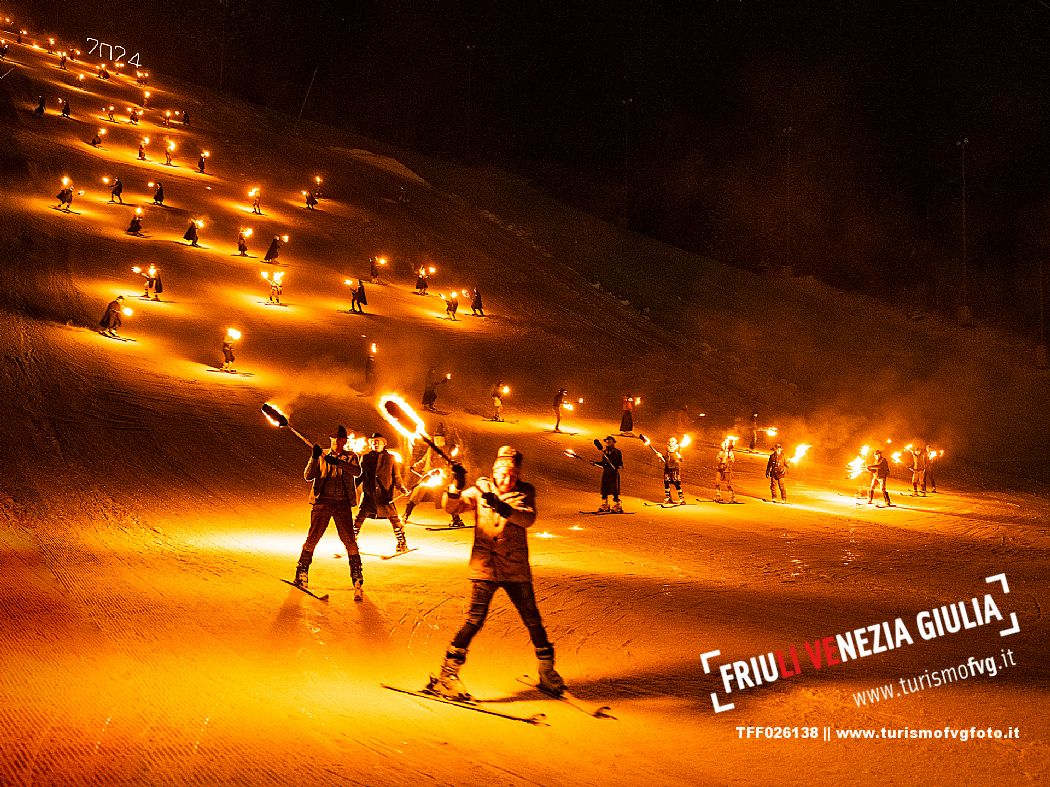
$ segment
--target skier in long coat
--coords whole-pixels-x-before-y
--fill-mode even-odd
[[[560,427],[562,412],[567,394],[568,394],[567,389],[561,388],[554,397],[552,404],[553,411],[556,417],[554,431],[557,432],[561,432]]]
[[[357,285],[352,291],[351,311],[355,311],[363,314],[363,305],[367,305],[367,299],[362,279],[358,279]]]
[[[778,487],[782,501],[786,501],[786,494],[783,480],[787,474],[788,470],[788,465],[787,458],[784,454],[782,445],[778,443],[768,459],[765,474],[770,483],[770,491],[771,499],[775,501]]]
[[[272,240],[270,245],[264,257],[264,262],[274,262],[279,256],[279,248],[283,245],[280,236],[275,235]]]
[[[446,376],[440,376],[435,367],[430,367],[427,372],[424,391],[421,402],[422,406],[427,410],[434,411],[437,397],[437,386],[447,383],[449,378]]]
[[[354,534],[356,540],[365,519],[389,519],[397,540],[396,553],[402,553],[408,551],[404,529],[394,502],[395,492],[407,495],[408,489],[403,483],[400,465],[396,458],[386,450],[387,441],[381,433],[374,433],[369,440],[370,451],[362,457],[359,485],[361,490],[361,504],[354,521]]]
[[[56,197],[59,203],[56,207],[68,212],[71,210],[74,194],[73,188],[70,185],[60,190]]]
[[[522,454],[510,445],[499,448],[490,477],[480,477],[466,490],[466,470],[460,465],[453,465],[453,480],[444,497],[444,508],[449,514],[460,515],[473,512],[475,529],[470,561],[471,596],[466,620],[449,644],[438,674],[430,676],[428,690],[450,699],[465,700],[470,697],[459,676],[472,640],[484,624],[493,595],[501,588],[507,593],[529,632],[538,662],[539,684],[543,691],[559,696],[565,689],[564,681],[555,669],[555,654],[536,603],[528,551],[527,529],[536,522],[536,492],[532,485],[520,480]]]
[[[134,214],[125,233],[142,236],[142,221],[141,216]]]
[[[475,287],[472,292],[471,307],[473,316],[479,316],[484,317],[482,297],[478,288]]]
[[[123,205],[122,197],[123,185],[119,177],[118,176],[114,181],[111,191],[111,197],[109,203],[118,202]]]
[[[340,424],[331,439],[331,447],[324,451],[318,443],[313,445],[311,457],[304,471],[304,479],[312,482],[310,500],[311,506],[310,527],[296,567],[295,584],[307,589],[309,580],[308,574],[315,548],[334,518],[338,535],[346,550],[356,600],[362,600],[363,572],[353,521],[353,507],[358,503],[357,479],[361,473],[361,462],[357,455],[347,449],[348,435],[346,427]]]
[[[115,300],[111,301],[107,306],[106,310],[99,323],[103,333],[107,333],[111,336],[117,336],[117,331],[122,325],[122,316],[121,312],[124,300],[124,296],[118,296]]]
[[[240,230],[238,237],[237,245],[239,256],[247,257],[248,248],[245,233]]]
[[[38,117],[43,117],[45,110],[45,99],[42,95],[38,97],[38,104],[34,111],[34,115]]]
[[[417,281],[415,286],[417,295],[427,295],[429,273],[426,266],[421,266],[417,275]]]
[[[450,294],[446,302],[446,311],[449,316],[448,319],[455,321],[459,303],[458,298],[458,292],[453,290]]]
[[[164,202],[164,192],[162,184],[158,181],[156,185],[155,193],[153,199],[154,204],[163,206]]]
[[[196,221],[192,220],[191,221],[188,228],[184,234],[183,238],[191,243],[191,246],[197,247],[199,238],[198,233],[198,227]]]
[[[602,468],[602,472],[600,492],[602,497],[602,502],[597,511],[604,513],[622,513],[623,511],[620,499],[620,470],[623,466],[622,452],[616,446],[616,439],[610,435],[604,439],[604,449],[600,440],[594,439],[594,445],[601,453],[600,460],[592,463]],[[611,509],[608,500],[610,495],[614,499]]]
[[[635,401],[634,397],[625,396],[623,399],[621,420],[619,430],[621,435],[633,435],[633,413],[635,406]]]

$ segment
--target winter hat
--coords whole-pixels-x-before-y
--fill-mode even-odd
[[[348,434],[345,426],[340,424],[337,428],[336,432],[334,436],[337,439],[348,439]]]
[[[520,468],[523,460],[523,454],[510,445],[506,445],[499,448],[493,467],[495,469],[503,467],[512,467],[516,469]]]
[[[610,435],[603,439],[605,440],[603,441],[610,442],[613,444],[616,444],[616,438],[611,435]]]
[[[369,439],[381,439],[385,441],[386,439],[384,435],[383,434],[378,432],[374,432]]]

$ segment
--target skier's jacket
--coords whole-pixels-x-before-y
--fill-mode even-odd
[[[922,472],[926,470],[927,460],[927,454],[925,450],[908,451],[911,458],[911,469],[916,472]]]
[[[718,453],[717,460],[717,469],[720,471],[731,471],[735,462],[735,451],[732,449],[723,449]]]
[[[398,517],[397,509],[392,502],[397,492],[408,492],[403,482],[399,463],[385,448],[382,452],[369,451],[360,459],[360,475],[357,483],[361,490],[361,508],[375,518],[391,518]]]
[[[883,456],[875,464],[867,466],[867,470],[871,473],[878,479],[886,479],[889,475],[889,465],[887,459]]]
[[[361,474],[361,463],[359,458],[354,452],[325,450],[321,458],[315,459],[312,455],[304,471],[304,479],[312,482],[310,504],[346,502],[350,506],[356,505],[358,501],[356,478]],[[340,460],[338,464],[333,464],[325,459],[326,454]]]
[[[532,485],[519,480],[511,491],[501,493],[488,477],[477,478],[475,485],[463,491],[459,497],[450,497],[447,492],[442,502],[445,512],[456,515],[474,511],[474,542],[470,559],[470,579],[502,582],[531,582],[532,578],[528,551],[527,530],[536,520],[535,490]],[[489,492],[499,498],[496,508],[490,507],[482,497]]]
[[[782,451],[778,454],[775,450],[768,458],[765,476],[770,478],[777,479],[782,479],[787,475],[788,469],[787,457]]]

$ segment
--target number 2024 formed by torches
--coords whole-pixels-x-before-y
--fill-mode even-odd
[[[107,49],[109,54],[107,60],[115,62],[121,62],[127,54],[127,50],[122,46],[109,44],[94,38],[89,37],[85,40],[89,42],[93,42],[88,54],[94,53],[97,48],[100,57],[103,53]],[[137,51],[133,56],[126,61],[130,65],[141,67],[140,55]],[[115,57],[113,56],[118,49],[120,54]]]

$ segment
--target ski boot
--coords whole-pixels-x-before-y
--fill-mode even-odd
[[[664,505],[669,505],[673,503],[671,496],[669,492],[665,492]]]
[[[304,589],[308,589],[309,581],[308,570],[309,572],[309,565],[299,561],[296,568],[294,584]]]
[[[352,554],[348,556],[351,578],[354,589],[354,601],[358,602],[363,601],[363,570],[361,558],[359,554]]]
[[[680,505],[685,505],[686,502],[683,494],[681,490],[678,490],[678,497],[677,504]]]
[[[623,509],[622,505],[620,501],[615,501],[611,509],[612,513],[623,513]]]
[[[467,649],[449,647],[438,675],[430,675],[429,681],[425,691],[443,698],[460,702],[468,702],[472,699],[459,677],[459,671],[465,662]]]
[[[548,646],[544,648],[537,648],[535,652],[538,660],[539,686],[540,690],[559,697],[565,690],[565,682],[555,669],[554,662],[554,646]]]
[[[458,528],[465,527],[465,523],[461,517],[457,514],[453,514],[451,522],[450,527]]]
[[[397,538],[397,544],[395,550],[396,554],[401,554],[409,551],[406,539],[404,535],[400,534]]]
[[[610,513],[612,510],[609,505],[607,501],[604,501],[597,510],[598,513]]]

